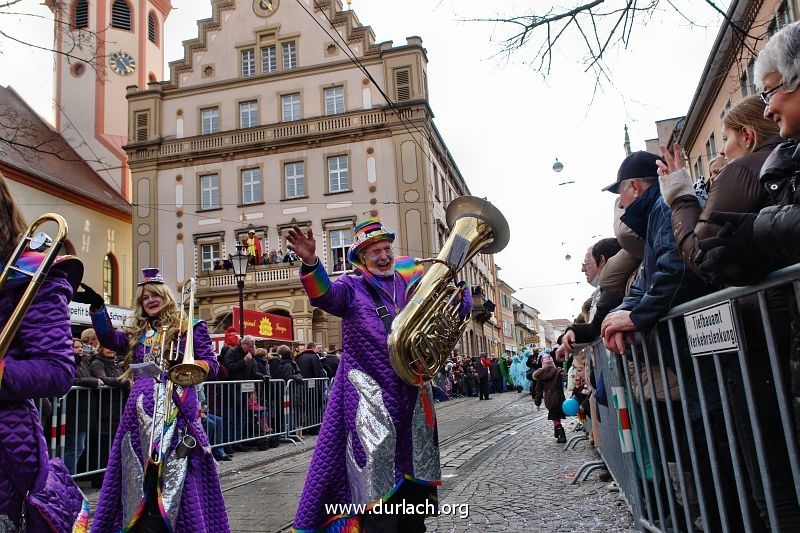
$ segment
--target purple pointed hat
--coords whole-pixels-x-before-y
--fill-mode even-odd
[[[146,284],[165,284],[163,277],[162,277],[158,268],[151,267],[142,269],[143,279],[137,283],[137,286],[142,286]]]

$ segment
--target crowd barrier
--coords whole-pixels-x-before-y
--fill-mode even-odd
[[[800,520],[800,475],[796,423],[800,402],[792,402],[790,361],[800,365],[800,264],[776,272],[756,286],[726,289],[674,307],[648,336],[637,334],[635,345],[622,355],[609,352],[598,342],[585,348],[587,359],[606,394],[598,406],[599,452],[626,499],[638,529],[652,531],[796,531]]]
[[[200,417],[212,447],[249,443],[265,448],[272,442],[296,442],[298,434],[304,430],[312,430],[321,425],[331,383],[325,378],[289,380],[210,381],[201,385],[208,408]],[[115,433],[128,396],[128,390],[104,386],[98,389],[74,387],[62,398],[39,399],[38,406],[50,457],[60,457],[76,479],[104,473]]]

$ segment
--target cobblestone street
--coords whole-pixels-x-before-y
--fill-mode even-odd
[[[633,531],[631,517],[619,493],[612,492],[594,475],[578,485],[569,485],[570,481],[582,463],[595,458],[595,453],[581,442],[577,450],[563,451],[563,445],[556,444],[544,410],[536,412],[529,394],[506,393],[492,396],[492,400],[481,402],[476,398],[460,399],[437,405],[442,445],[442,462],[444,482],[440,495],[442,504],[469,504],[469,517],[461,518],[459,513],[427,520],[430,531]],[[315,437],[309,437],[300,445],[282,444],[279,448],[265,452],[245,452],[236,454],[234,461],[220,464],[220,473],[232,530],[239,532],[267,532],[284,530],[289,527],[304,481]],[[575,422],[572,418],[566,425],[570,435]]]

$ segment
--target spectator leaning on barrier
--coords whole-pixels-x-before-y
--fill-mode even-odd
[[[635,330],[646,332],[651,330],[668,309],[677,304],[703,293],[702,283],[684,264],[677,249],[670,223],[672,213],[662,199],[657,178],[658,173],[657,156],[648,152],[640,151],[628,155],[620,166],[616,182],[603,189],[620,195],[620,207],[626,211],[621,220],[646,241],[642,269],[627,296],[602,322],[601,332],[607,347],[622,354],[626,345],[632,342],[631,333]]]
[[[97,393],[93,390],[73,390],[66,396],[66,434],[64,448],[64,461],[70,474],[75,475],[77,464],[85,449],[89,424],[89,418],[90,402],[97,401]],[[99,389],[103,384],[102,380],[91,376],[90,370],[93,348],[88,345],[84,345],[80,339],[73,338],[73,353],[76,365],[73,386],[91,389]]]
[[[297,365],[303,378],[305,379],[326,377],[320,358],[319,353],[316,349],[318,346],[321,352],[321,345],[315,345],[315,343],[307,343],[304,351],[299,354],[295,359]]]

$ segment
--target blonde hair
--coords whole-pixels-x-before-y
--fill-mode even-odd
[[[97,335],[94,329],[90,328],[88,328],[82,332],[79,340],[84,343],[87,344],[89,343],[91,338],[93,337],[97,340]]]
[[[180,315],[178,305],[172,292],[166,284],[149,283],[141,286],[137,290],[134,311],[127,320],[123,328],[129,339],[128,351],[125,357],[123,366],[124,370],[123,379],[128,379],[130,376],[129,367],[132,362],[137,343],[142,335],[152,328],[150,318],[145,311],[142,305],[143,291],[147,290],[163,299],[164,305],[157,319],[159,323],[159,329],[167,327],[166,340],[175,339],[178,330]]]
[[[745,98],[738,103],[726,112],[722,120],[724,127],[741,132],[746,128],[752,131],[755,137],[753,146],[750,151],[766,139],[779,136],[780,129],[777,123],[772,120],[764,118],[765,105],[757,95],[753,95]]]

